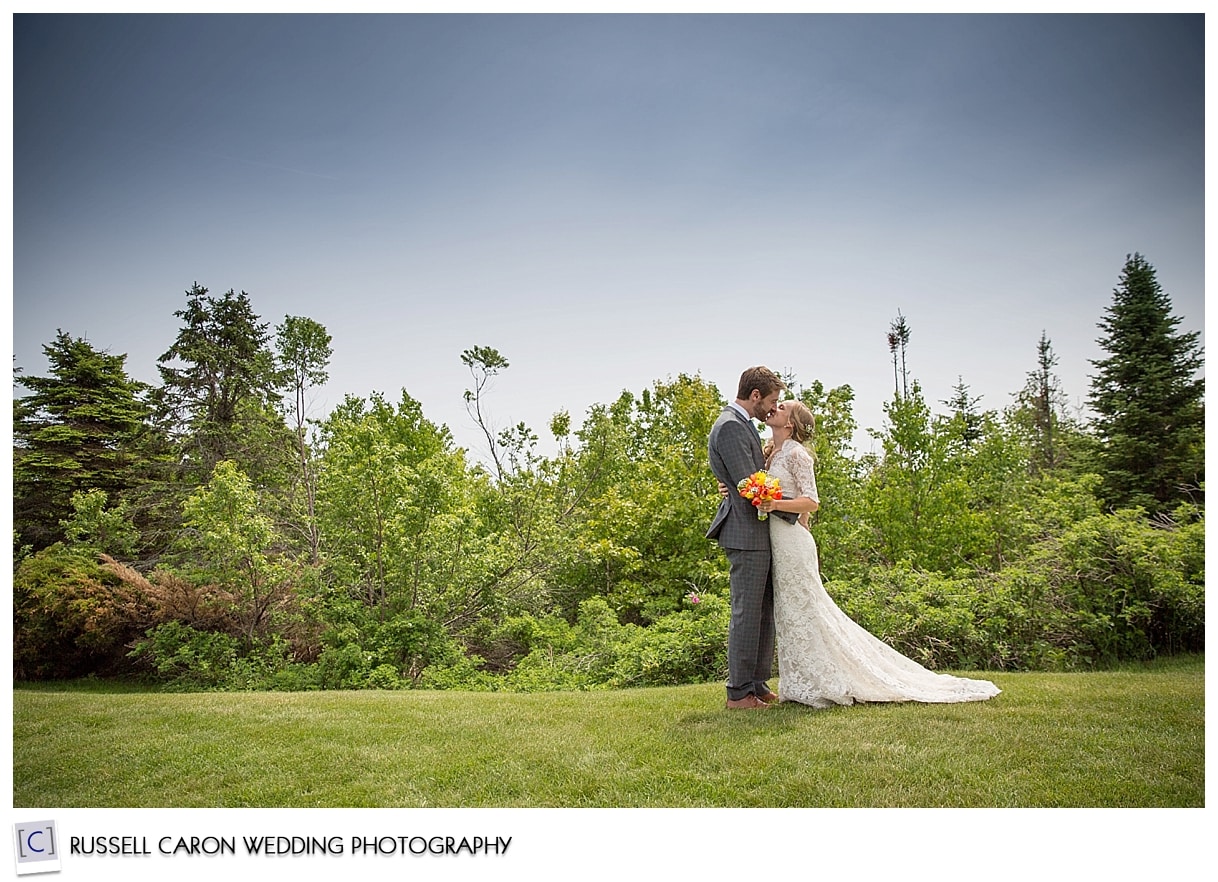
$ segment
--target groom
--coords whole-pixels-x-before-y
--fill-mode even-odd
[[[765,682],[771,674],[774,646],[773,586],[770,571],[769,523],[759,519],[755,508],[735,490],[740,481],[766,466],[757,430],[751,420],[764,421],[773,413],[785,385],[770,369],[760,366],[746,369],[740,379],[736,401],[726,406],[710,432],[708,449],[711,469],[720,482],[728,487],[706,536],[717,540],[729,559],[731,612],[728,640],[729,679],[727,686],[728,709],[762,709],[778,699]],[[775,511],[774,516],[794,518],[799,516]]]

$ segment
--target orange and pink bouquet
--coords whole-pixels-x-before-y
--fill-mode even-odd
[[[764,471],[759,471],[738,482],[738,489],[741,495],[750,501],[755,507],[768,500],[778,500],[783,498],[779,480],[770,476]],[[758,520],[764,520],[768,519],[768,512],[758,511]]]

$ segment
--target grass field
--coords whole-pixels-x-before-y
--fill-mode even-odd
[[[1186,656],[1108,672],[977,674],[997,682],[1004,693],[989,702],[954,705],[866,705],[818,711],[786,703],[766,711],[726,712],[721,685],[708,685],[584,693],[344,692],[167,694],[89,684],[21,685],[13,692],[14,807],[788,807],[1195,807],[1204,805],[1204,656]]]

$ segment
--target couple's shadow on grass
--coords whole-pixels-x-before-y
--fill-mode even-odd
[[[695,729],[709,732],[726,729],[755,729],[782,730],[802,728],[814,721],[826,721],[841,715],[864,710],[868,706],[864,703],[847,706],[836,706],[828,708],[816,708],[796,702],[778,702],[767,709],[749,709],[731,710],[721,706],[691,711],[683,714],[677,722],[677,728],[684,730]]]
[[[835,725],[845,720],[852,725],[867,723],[882,725],[889,721],[912,720],[928,714],[940,719],[945,717],[956,722],[974,710],[984,714],[993,713],[988,709],[1001,705],[1001,695],[983,702],[936,703],[908,702],[856,702],[850,705],[833,705],[821,708],[792,701],[779,702],[767,709],[728,710],[721,705],[687,712],[676,721],[675,728],[684,731],[700,731],[710,733],[721,731],[766,731],[776,733]]]

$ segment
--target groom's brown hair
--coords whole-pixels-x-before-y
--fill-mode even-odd
[[[741,400],[747,400],[754,389],[758,390],[763,398],[776,391],[784,390],[786,386],[774,372],[763,366],[757,366],[746,369],[741,376],[739,384],[737,398]]]

